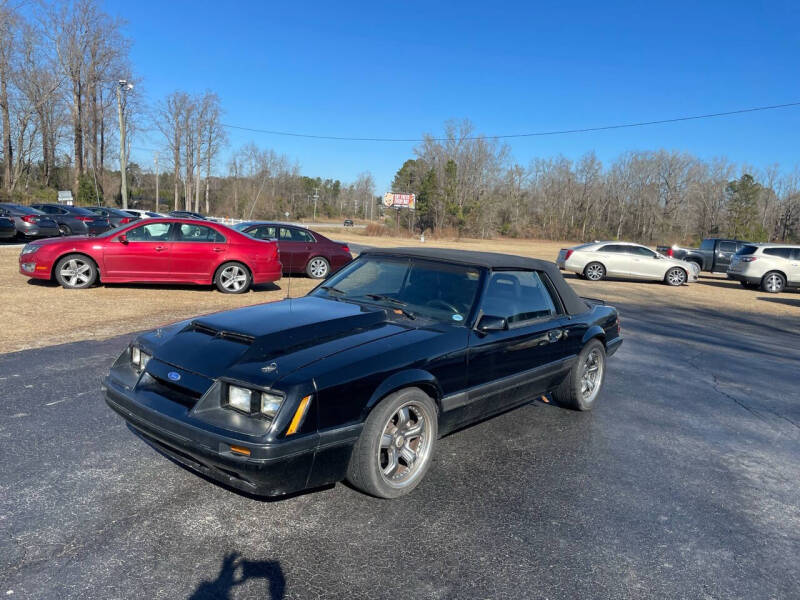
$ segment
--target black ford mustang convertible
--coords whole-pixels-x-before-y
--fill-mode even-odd
[[[439,437],[458,428],[515,407],[548,392],[558,404],[577,410],[591,410],[603,384],[606,360],[622,343],[616,309],[579,298],[552,263],[506,255],[438,249],[367,250],[304,297],[243,308],[188,320],[141,335],[118,357],[104,383],[107,401],[145,441],[174,460],[234,488],[260,495],[281,495],[346,479],[368,494],[386,498],[401,496],[418,485],[429,467]]]

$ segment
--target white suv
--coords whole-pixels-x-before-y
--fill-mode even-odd
[[[800,287],[800,245],[792,245],[772,243],[765,244],[746,244],[732,258],[727,273],[728,278],[740,281],[744,287],[755,289],[760,287],[764,292],[777,293],[788,287]]]

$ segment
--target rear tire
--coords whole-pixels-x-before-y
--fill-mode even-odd
[[[64,224],[59,224],[59,231],[62,236],[67,236],[72,234],[72,231],[70,227]]]
[[[72,254],[62,257],[56,264],[54,272],[57,282],[66,289],[84,289],[93,285],[97,279],[98,271],[96,264],[91,258],[81,254]]]
[[[330,264],[325,258],[318,256],[310,259],[306,267],[306,272],[309,277],[315,279],[324,279],[330,274]]]
[[[247,292],[251,286],[252,282],[252,277],[249,270],[244,264],[237,262],[226,262],[218,268],[214,277],[214,284],[221,293],[238,294]]]
[[[764,275],[761,282],[761,288],[764,292],[771,293],[780,293],[785,289],[786,283],[786,279],[781,273],[772,271]]]
[[[664,280],[665,283],[671,286],[680,286],[686,283],[688,279],[688,275],[686,271],[679,267],[674,267],[669,269],[665,275]]]
[[[363,430],[353,449],[347,471],[347,480],[355,487],[368,494],[385,499],[396,498],[409,493],[421,482],[430,466],[438,434],[437,411],[433,399],[418,388],[412,386],[391,394],[374,407],[366,420]]]
[[[606,269],[601,263],[597,262],[591,262],[586,265],[583,271],[583,276],[587,279],[591,281],[599,281],[605,278],[606,274]]]
[[[604,380],[606,355],[604,346],[597,338],[588,342],[579,354],[569,373],[552,395],[554,401],[561,406],[580,411],[587,411],[592,409],[601,390]]]

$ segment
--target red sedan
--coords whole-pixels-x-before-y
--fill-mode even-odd
[[[223,293],[244,293],[251,285],[275,281],[281,278],[282,268],[277,243],[258,240],[220,224],[207,221],[172,219],[149,219],[109,231],[95,237],[74,236],[36,241],[26,245],[19,256],[20,273],[33,278],[58,281],[65,288],[78,289],[87,288],[99,280],[105,283],[120,283],[125,282],[214,284]]]
[[[311,278],[324,279],[353,260],[348,245],[331,240],[317,232],[297,225],[264,221],[247,221],[233,226],[236,230],[244,232],[257,239],[277,241],[285,274],[305,273]]]

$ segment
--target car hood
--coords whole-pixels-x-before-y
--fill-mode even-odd
[[[157,360],[209,379],[225,376],[266,387],[297,369],[342,351],[383,338],[405,332],[412,329],[390,319],[384,309],[308,296],[302,298],[264,304],[213,314],[188,321],[174,333],[159,342],[158,331],[146,337],[147,341],[156,342],[153,355]]]
[[[31,241],[28,245],[35,246],[48,246],[62,243],[66,241],[73,242],[79,242],[90,239],[97,239],[86,235],[71,235],[69,236],[61,236],[48,238],[44,238]]]

